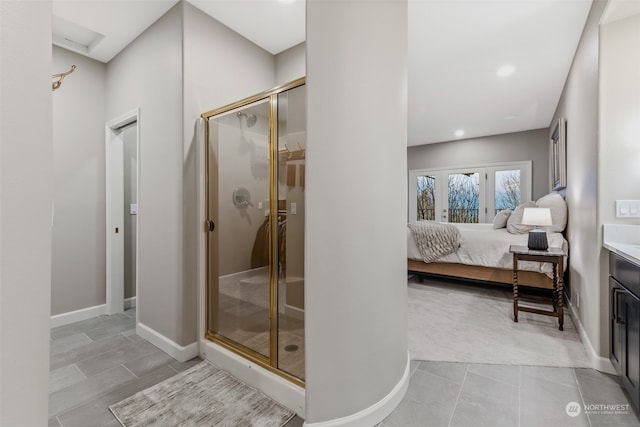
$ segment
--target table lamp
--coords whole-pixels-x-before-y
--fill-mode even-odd
[[[546,231],[537,227],[542,226],[551,226],[552,222],[551,213],[549,208],[525,208],[523,213],[522,224],[527,225],[535,226],[535,228],[529,232],[528,243],[528,248],[531,250],[548,250],[548,244]]]

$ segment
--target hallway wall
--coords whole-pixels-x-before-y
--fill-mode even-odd
[[[610,365],[603,338],[609,336],[603,326],[603,318],[608,317],[608,309],[603,297],[607,295],[607,288],[600,283],[599,254],[601,250],[598,238],[599,233],[597,220],[598,202],[598,173],[597,156],[598,134],[598,78],[599,56],[599,23],[607,0],[594,0],[564,88],[552,121],[551,133],[559,118],[567,118],[567,186],[565,192],[569,215],[566,235],[570,249],[569,275],[572,302],[576,303],[576,295],[579,294],[580,307],[576,310],[590,342],[585,343],[592,357],[601,356],[604,363]]]
[[[53,176],[53,156],[51,71],[51,1],[15,1],[3,0],[0,5],[0,273],[0,426],[46,426],[48,418],[49,338],[51,282]]]
[[[53,232],[51,314],[55,315],[104,304],[106,300],[105,281],[105,119],[106,86],[105,81],[106,66],[102,63],[53,45],[52,55],[54,73],[67,71],[73,63],[78,68],[65,79],[61,87],[52,94],[53,105],[54,189],[55,210]]]
[[[183,255],[182,116],[183,108],[182,93],[182,6],[178,4],[157,21],[107,64],[106,79],[107,96],[106,111],[106,120],[111,120],[136,108],[140,107],[139,136],[139,159],[141,166],[139,171],[138,224],[139,265],[138,276],[138,318],[140,322],[181,346],[195,341],[195,329],[183,318],[196,317],[195,310],[185,310],[183,286]]]

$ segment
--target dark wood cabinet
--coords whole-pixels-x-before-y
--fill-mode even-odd
[[[640,277],[640,266],[633,263],[618,255],[611,253],[610,258],[610,276],[609,280],[610,298],[610,359],[621,378],[622,385],[630,396],[630,400],[637,410],[640,408]]]

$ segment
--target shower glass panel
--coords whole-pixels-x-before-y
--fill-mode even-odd
[[[305,208],[306,94],[303,77],[289,83],[226,106],[203,113],[205,121],[206,159],[206,271],[207,277],[206,338],[244,357],[300,386],[304,386],[305,361],[304,332],[304,224]]]
[[[229,340],[259,357],[270,358],[270,287],[269,250],[270,162],[270,128],[269,123],[270,105],[267,99],[214,117],[208,120],[209,208],[213,222],[208,228],[215,228],[215,232],[208,233],[209,245],[209,290],[208,329],[223,340]]]
[[[305,179],[306,129],[306,90],[304,85],[278,94],[278,265],[278,368],[299,378],[304,379],[304,239]]]

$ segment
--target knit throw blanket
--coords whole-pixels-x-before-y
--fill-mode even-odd
[[[428,221],[421,221],[413,223],[409,223],[408,226],[412,231],[416,245],[425,262],[431,262],[443,256],[456,252],[461,243],[461,236],[458,228],[452,225]]]

